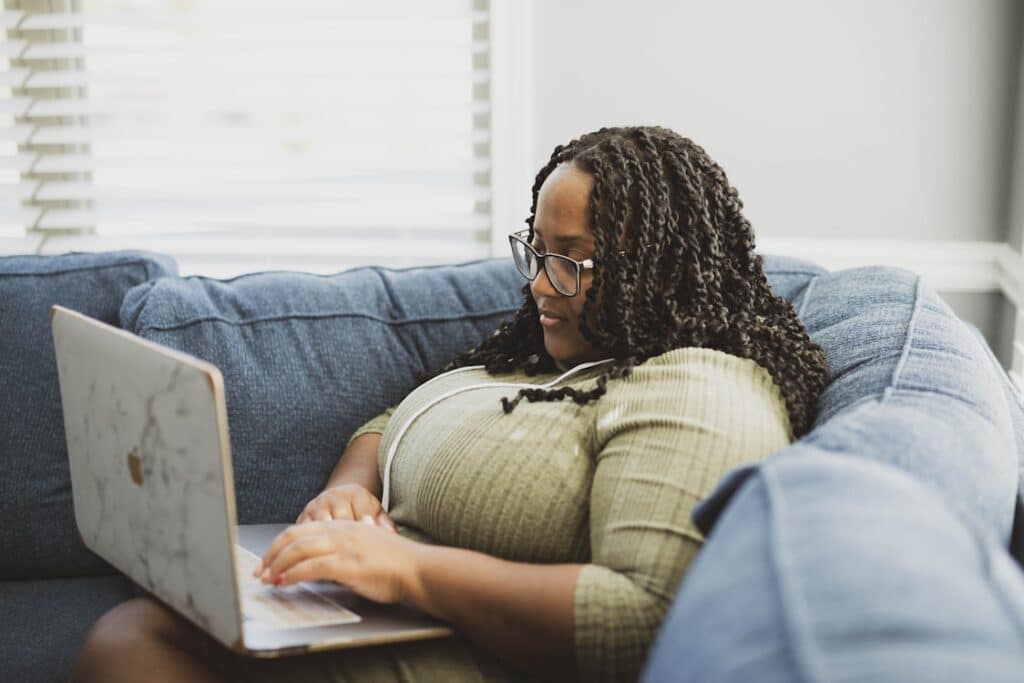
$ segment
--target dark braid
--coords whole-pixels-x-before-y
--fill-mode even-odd
[[[592,287],[587,290],[580,320],[581,336],[617,361],[605,367],[593,390],[581,391],[568,386],[556,389],[521,389],[513,400],[501,399],[503,410],[510,413],[524,397],[529,401],[554,401],[569,397],[581,405],[601,398],[609,380],[629,376],[633,367],[656,355],[681,347],[706,347],[754,360],[769,372],[785,400],[795,437],[805,435],[816,417],[819,397],[827,383],[828,369],[822,348],[811,341],[790,303],[770,290],[750,224],[741,212],[743,204],[723,171],[695,142],[661,126],[605,127],[556,148],[536,178],[528,223],[531,241],[539,191],[547,177],[559,164],[570,161],[595,179],[588,202],[595,245]],[[482,363],[489,375],[521,369],[529,376],[558,370],[546,351],[535,302],[528,283],[523,286],[524,305],[479,346],[461,354],[435,373],[420,377],[420,382],[458,367]],[[595,310],[595,297],[604,285],[601,306]]]

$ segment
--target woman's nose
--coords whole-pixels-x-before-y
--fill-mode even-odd
[[[555,290],[550,281],[544,268],[541,268],[539,274],[530,282],[531,291],[535,299],[544,296],[551,297],[560,296],[559,291]]]

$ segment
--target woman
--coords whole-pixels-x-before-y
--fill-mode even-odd
[[[355,431],[326,488],[272,544],[257,571],[267,582],[285,584],[314,579],[335,579],[374,601],[407,601],[454,625],[460,635],[450,638],[262,661],[233,655],[153,600],[139,598],[116,607],[92,627],[76,663],[75,680],[123,680],[155,668],[174,679],[391,680],[635,679],[683,574],[704,540],[689,518],[692,508],[728,470],[776,451],[810,429],[827,375],[823,351],[808,338],[790,304],[770,291],[740,200],[721,169],[693,142],[661,127],[603,128],[557,148],[536,179],[527,231],[509,236],[517,266],[528,279],[522,309],[478,347],[462,354],[400,402]]]

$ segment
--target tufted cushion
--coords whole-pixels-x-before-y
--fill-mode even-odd
[[[929,288],[913,273],[892,267],[867,267],[818,275],[798,296],[795,305],[813,340],[825,349],[831,375],[814,429],[801,441],[825,451],[869,458],[898,466],[943,490],[950,504],[1005,544],[1010,540],[1018,488],[1018,458],[1011,406],[1004,392],[1005,373],[994,368],[988,346]]]
[[[0,578],[32,578],[108,572],[113,570],[81,544],[75,528],[58,380],[49,320],[50,305],[60,304],[117,326],[119,305],[125,292],[140,283],[175,272],[172,260],[143,252],[126,251],[97,254],[72,253],[58,256],[0,256],[0,383],[0,461],[4,469],[0,490]]]
[[[366,267],[328,276],[280,272],[250,274],[226,281],[195,277],[162,280],[140,286],[126,295],[122,310],[123,326],[139,335],[211,361],[221,369],[225,379],[239,522],[249,523],[292,521],[325,483],[352,431],[385,408],[398,402],[414,387],[416,373],[441,367],[457,353],[478,344],[521,305],[524,280],[507,257],[454,265],[393,269]],[[772,286],[785,296],[794,296],[822,269],[796,259],[769,256],[765,263]]]
[[[839,455],[801,444],[762,462],[733,471],[699,507],[694,515],[708,539],[688,573],[653,648],[644,680],[711,683],[855,681],[900,682],[1018,681],[1024,668],[1024,577],[1001,545],[963,516],[954,514],[938,490],[897,468],[855,456]]]

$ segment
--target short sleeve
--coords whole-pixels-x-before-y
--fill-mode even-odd
[[[766,370],[752,361],[709,349],[686,348],[663,354],[637,367],[616,386],[609,382],[607,393],[595,404],[595,466],[589,505],[591,560],[581,571],[574,594],[574,634],[578,666],[583,680],[636,680],[640,675],[645,657],[686,570],[704,541],[690,517],[694,505],[712,491],[719,479],[730,469],[766,456],[791,442],[790,422],[780,395]]]
[[[366,433],[383,433],[390,418],[397,406],[392,406],[387,408],[381,413],[371,419],[358,428],[350,437],[346,445],[346,450],[356,438]]]

